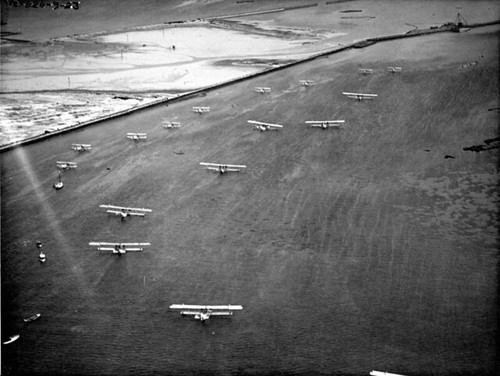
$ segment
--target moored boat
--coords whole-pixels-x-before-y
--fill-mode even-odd
[[[3,342],[4,345],[9,344],[17,340],[18,338],[19,340],[20,335],[18,334],[15,335],[10,337],[9,340]]]
[[[24,322],[29,322],[34,321],[41,317],[41,314],[39,313],[37,313],[27,318],[23,318]]]

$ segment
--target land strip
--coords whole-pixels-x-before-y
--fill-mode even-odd
[[[154,106],[164,104],[168,102],[185,100],[205,92],[217,89],[252,78],[258,77],[273,72],[320,58],[355,48],[364,48],[374,44],[380,42],[445,32],[460,32],[461,29],[466,29],[475,28],[499,24],[500,20],[481,23],[477,23],[465,26],[455,24],[450,22],[439,27],[432,27],[428,29],[424,29],[412,30],[404,34],[398,34],[369,38],[351,43],[309,56],[277,67],[272,67],[264,71],[250,74],[185,93],[180,94],[173,98],[163,98],[128,109],[103,116],[84,122],[22,140],[0,146],[0,152],[42,140],[67,132],[101,122],[110,119],[119,117]],[[103,35],[108,32],[93,33],[92,36],[99,35]],[[160,26],[152,24],[151,28]],[[298,7],[290,7],[290,9],[294,9]],[[143,26],[139,30],[145,30]],[[40,91],[43,93],[49,91]]]

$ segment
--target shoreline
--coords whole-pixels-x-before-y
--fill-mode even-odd
[[[454,24],[447,24],[440,27],[425,29],[419,29],[420,32],[410,32],[403,34],[398,34],[365,39],[348,44],[326,51],[314,54],[305,58],[296,60],[290,63],[284,64],[278,67],[273,67],[259,72],[253,73],[227,81],[179,94],[173,98],[164,98],[131,108],[106,115],[84,122],[53,131],[45,132],[45,133],[3,145],[0,145],[0,153],[25,145],[44,140],[48,138],[115,118],[122,116],[151,107],[174,101],[181,101],[200,94],[209,91],[224,87],[248,79],[257,77],[323,57],[342,52],[354,48],[358,49],[367,47],[376,44],[376,43],[445,32],[456,32],[463,28],[474,28],[490,26],[500,24],[500,20],[487,22],[462,27]],[[112,93],[124,93],[131,94],[134,92],[127,92],[119,90],[81,91],[75,90],[75,92],[97,93],[101,92]],[[53,92],[41,90],[36,92],[41,94]],[[61,93],[70,92],[70,90],[54,90]],[[0,94],[18,94],[19,92],[1,93]],[[30,90],[23,93],[33,93]],[[153,91],[155,94],[159,91]]]

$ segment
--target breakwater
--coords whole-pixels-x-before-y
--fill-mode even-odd
[[[250,74],[188,92],[169,98],[163,98],[130,108],[66,127],[61,129],[35,136],[19,141],[0,146],[0,153],[14,148],[36,142],[68,132],[77,129],[102,122],[111,119],[117,118],[137,111],[141,111],[153,106],[187,100],[213,90],[218,89],[249,79],[258,77],[290,67],[351,49],[356,48],[356,49],[363,48],[382,42],[444,32],[458,32],[462,29],[467,29],[487,26],[499,24],[500,20],[473,24],[465,26],[460,26],[453,23],[448,23],[438,27],[432,27],[428,29],[418,29],[412,30],[404,34],[398,34],[369,38],[344,45],[325,51],[275,67],[270,68],[260,72]],[[189,20],[186,24],[192,24]],[[308,6],[315,6],[316,4]]]

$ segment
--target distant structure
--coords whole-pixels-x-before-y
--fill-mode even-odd
[[[456,18],[454,22],[449,22],[444,24],[443,27],[445,27],[452,31],[456,32],[460,32],[460,29],[463,28],[467,27],[468,24],[464,17],[459,13],[458,13]]]
[[[455,24],[458,28],[467,26],[467,22],[459,12],[456,18],[455,23]]]

